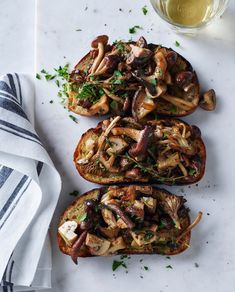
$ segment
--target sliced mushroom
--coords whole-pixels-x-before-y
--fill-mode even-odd
[[[123,139],[117,136],[112,136],[108,138],[108,142],[110,146],[106,151],[110,156],[116,154],[114,155],[120,154],[128,147],[128,143]]]
[[[147,151],[148,146],[151,141],[151,138],[153,138],[153,128],[149,126],[145,126],[145,128],[140,132],[141,134],[137,142],[137,143],[134,147],[129,150],[129,154],[135,157],[139,156],[140,155],[145,155]]]
[[[132,218],[133,216],[139,221],[143,221],[144,219],[144,203],[138,200],[134,200],[134,203],[133,204],[129,206],[125,209],[127,213],[131,214]]]
[[[161,96],[166,93],[167,89],[167,85],[163,82],[159,81],[155,87],[155,89],[154,93],[149,92],[148,88],[146,88],[146,95],[149,96],[154,99],[160,96]]]
[[[137,39],[136,45],[141,48],[147,48],[148,44],[147,46],[147,41],[146,40],[142,35],[139,39],[138,41]]]
[[[89,250],[92,255],[101,255],[105,254],[108,250],[110,246],[110,241],[101,238],[92,234],[88,233],[87,234],[85,243],[89,248]]]
[[[215,109],[216,105],[216,94],[214,90],[212,89],[209,90],[203,94],[203,96],[201,100],[200,101],[199,106],[203,109],[209,111],[213,111]]]
[[[128,57],[126,61],[127,64],[136,67],[141,66],[147,63],[150,58],[151,58],[152,54],[153,54],[151,50],[144,48],[139,47],[132,44],[130,44],[131,50]]]
[[[124,219],[119,218],[117,221],[117,227],[121,229],[127,229],[128,228],[127,224],[122,220]]]
[[[87,237],[87,231],[83,231],[74,244],[73,244],[71,252],[71,257],[74,263],[77,264],[77,259],[79,250],[80,250],[84,243]]]
[[[90,138],[88,139],[87,139],[85,143],[83,152],[87,153],[84,155],[86,156],[84,156],[77,161],[78,164],[87,164],[92,156],[94,155],[94,151],[96,143],[96,141],[94,139]]]
[[[116,158],[116,156],[115,155],[111,155],[108,159],[107,161],[104,155],[106,154],[102,151],[99,156],[99,160],[102,165],[110,172],[113,173],[118,173],[120,171],[118,167],[114,167],[113,165]]]
[[[129,218],[121,209],[118,205],[114,204],[108,204],[107,206],[114,212],[119,216],[120,216],[122,220],[123,220],[128,227],[130,229],[134,228],[135,225]]]
[[[113,211],[111,211],[106,208],[102,208],[101,213],[104,220],[106,224],[112,228],[116,227],[117,224],[116,219],[112,212]]]
[[[156,65],[155,71],[155,75],[157,79],[164,80],[165,76],[165,73],[167,69],[167,62],[163,53],[164,52],[158,51],[155,52],[154,58]]]
[[[119,236],[119,237],[111,241],[111,246],[108,251],[109,254],[112,254],[118,251],[118,250],[125,249],[126,247],[126,245],[124,241],[122,236]]]
[[[166,93],[166,94],[161,95],[161,98],[171,103],[177,107],[178,107],[186,111],[190,110],[191,109],[196,106],[195,105],[194,102],[187,101],[181,98],[170,95]]]
[[[105,227],[99,226],[99,229],[103,236],[104,234],[104,236],[109,238],[111,239],[117,237],[119,232],[119,226],[118,226],[114,228],[109,227]]]
[[[157,200],[151,197],[142,197],[141,200],[146,206],[146,207],[148,211],[148,213],[154,214],[155,213],[157,204]]]
[[[105,56],[101,62],[98,67],[93,74],[93,76],[96,76],[104,74],[109,74],[113,73],[117,66],[120,60],[120,59],[119,55],[115,52],[114,52]]]
[[[170,167],[175,167],[179,164],[180,160],[179,153],[175,153],[173,154],[169,157],[165,159],[162,159],[157,161],[158,169],[161,171],[169,168]]]
[[[175,79],[176,85],[183,89],[183,90],[187,92],[190,88],[191,87],[190,84],[192,84],[194,86],[191,82],[192,82],[194,75],[194,73],[190,71],[181,71],[183,72],[179,72],[176,76]]]
[[[148,229],[144,229],[137,232],[131,231],[130,233],[133,239],[136,243],[138,246],[142,246],[148,244],[149,244],[157,240],[156,232],[155,232],[149,228]]]
[[[99,114],[103,114],[101,115],[108,113],[109,109],[109,104],[107,94],[106,96],[105,94],[101,96],[100,100],[89,108],[89,114],[92,115]]]
[[[108,89],[104,88],[103,89],[107,96],[108,96],[112,99],[120,103],[124,103],[123,102],[122,98],[110,92]]]
[[[140,88],[135,94],[132,104],[132,114],[135,119],[140,120],[144,118],[147,115],[152,112],[156,109],[156,105],[152,99],[147,97],[147,96],[144,89]]]
[[[91,47],[95,49],[98,49],[98,54],[90,70],[90,73],[93,74],[96,70],[98,67],[100,63],[103,58],[105,51],[105,46],[107,45],[108,41],[108,36],[104,35],[100,35],[93,40],[91,44]]]

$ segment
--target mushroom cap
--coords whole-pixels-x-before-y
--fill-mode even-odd
[[[91,46],[92,48],[96,48],[98,47],[98,43],[102,43],[105,47],[106,44],[107,46],[108,40],[109,39],[107,35],[101,35],[99,36],[98,36],[92,41]]]

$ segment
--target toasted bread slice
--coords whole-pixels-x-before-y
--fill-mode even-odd
[[[92,43],[92,50],[82,58],[75,67],[71,74],[67,89],[68,97],[68,109],[78,114],[86,116],[103,115],[109,113],[116,115],[128,115],[132,114],[139,121],[146,119],[151,119],[157,114],[177,117],[189,115],[196,109],[199,103],[199,92],[200,88],[197,75],[190,63],[183,57],[172,49],[153,44],[147,44],[146,40],[142,37],[137,41],[128,42],[120,41],[111,45],[107,44],[108,36],[98,36]],[[98,40],[102,46],[98,47]]]
[[[195,183],[201,179],[205,170],[206,156],[206,152],[204,144],[201,138],[200,130],[195,126],[191,126],[180,120],[172,119],[165,119],[150,121],[144,126],[135,122],[133,118],[128,118],[114,117],[99,123],[96,128],[90,129],[83,134],[76,148],[74,155],[74,161],[77,169],[81,176],[90,181],[101,184],[106,184],[132,182],[143,182],[162,183],[170,185],[183,185]]]
[[[171,194],[166,190],[154,188],[151,186],[144,186],[132,185],[130,186],[118,186],[103,187],[99,189],[94,189],[82,195],[73,202],[65,211],[61,217],[58,230],[58,242],[60,250],[64,253],[71,256],[74,261],[77,262],[77,257],[104,256],[120,254],[151,254],[174,255],[182,252],[189,247],[191,233],[191,229],[197,224],[201,217],[201,212],[193,224],[190,225],[189,210],[184,204],[186,200],[182,197]],[[66,227],[73,225],[77,226],[73,231],[75,235],[75,239],[71,245],[66,239]],[[83,235],[82,242],[78,243]]]

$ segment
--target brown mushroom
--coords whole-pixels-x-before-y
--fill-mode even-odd
[[[152,55],[152,51],[148,49],[139,47],[134,45],[130,44],[131,50],[128,57],[126,61],[127,64],[133,66],[131,67],[136,67],[141,66],[147,63],[151,57]]]
[[[128,217],[121,209],[118,205],[114,204],[109,204],[107,205],[109,209],[116,213],[125,223],[128,227],[130,229],[134,228],[135,225]]]
[[[109,54],[104,57],[102,61],[99,65],[98,67],[93,74],[93,76],[95,76],[105,74],[109,74],[113,73],[117,66],[120,60],[120,57],[114,52],[110,54]]]
[[[104,152],[102,151],[99,156],[99,160],[102,165],[111,173],[117,173],[121,170],[117,167],[113,166],[114,162],[116,158],[116,156],[115,155],[111,155],[108,159],[107,161],[104,155]]]
[[[167,69],[167,62],[163,53],[164,52],[158,51],[157,51],[154,56],[154,58],[156,65],[155,71],[155,75],[157,79],[162,79],[163,81],[165,77],[165,73]]]
[[[212,89],[209,90],[204,93],[202,98],[199,103],[199,106],[203,109],[207,111],[213,111],[215,109],[216,105],[216,94],[214,90]]]
[[[93,74],[95,72],[103,58],[105,51],[105,47],[107,44],[108,40],[108,36],[104,35],[101,35],[97,37],[92,41],[91,46],[94,49],[98,49],[98,54],[92,65],[91,70],[90,68],[90,73]]]
[[[77,259],[78,255],[77,255],[79,251],[86,239],[87,233],[88,233],[87,231],[83,231],[74,244],[73,244],[71,253],[71,257],[74,263],[77,264]]]
[[[175,51],[171,51],[167,53],[166,58],[168,66],[169,67],[173,67],[171,66],[175,65],[176,61],[177,61],[178,55]]]
[[[142,119],[147,115],[156,109],[156,105],[152,99],[147,97],[145,90],[142,88],[140,88],[135,94],[135,95],[132,102],[132,113],[133,117],[137,120],[141,120]]]
[[[136,43],[136,47],[137,46],[141,48],[147,48],[147,41],[146,40],[142,35]]]
[[[109,141],[110,146],[106,151],[110,156],[116,154],[114,155],[120,154],[128,147],[128,143],[123,139],[119,137],[115,136],[112,136],[108,138],[108,143]]]
[[[195,86],[193,85],[195,84],[191,83],[193,79],[194,75],[194,73],[190,71],[182,71],[177,74],[175,78],[176,85],[183,89],[186,93],[192,87],[190,86]]]
[[[148,146],[151,141],[151,139],[153,136],[153,131],[152,127],[148,126],[144,126],[146,127],[141,131],[141,134],[138,140],[138,141],[134,147],[129,150],[129,154],[135,157],[141,155],[145,155],[147,151]]]
[[[105,114],[108,113],[109,109],[109,104],[107,95],[103,94],[105,95],[102,95],[99,101],[93,105],[88,109],[89,113],[89,115],[101,114]]]

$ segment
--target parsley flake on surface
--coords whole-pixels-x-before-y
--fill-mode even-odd
[[[51,104],[55,101],[52,100],[50,100],[50,104]]]
[[[80,193],[76,190],[72,191],[74,192],[69,193],[70,196],[78,196],[79,194]]]
[[[125,263],[123,262],[125,261],[120,261],[114,260],[112,264],[112,270],[114,271],[118,269],[120,267],[125,267],[123,268],[127,269],[127,267]]]
[[[149,270],[149,267],[145,266],[144,267],[144,268],[146,271]]]
[[[170,269],[174,269],[173,268],[171,265],[167,265],[166,268]]]
[[[130,28],[129,29],[129,33],[131,34],[135,34],[136,33],[138,29],[142,29],[142,27],[138,25],[136,25]]]
[[[69,118],[76,123],[78,123],[78,119],[74,116],[73,115],[69,115]]]
[[[199,264],[198,263],[194,263],[194,265],[197,269],[199,266]]]
[[[175,41],[175,45],[176,47],[180,47],[180,43],[177,41]]]
[[[148,11],[147,6],[146,5],[142,7],[142,11],[144,15],[147,15]]]
[[[41,75],[38,73],[36,73],[36,78],[40,80],[41,80]]]

